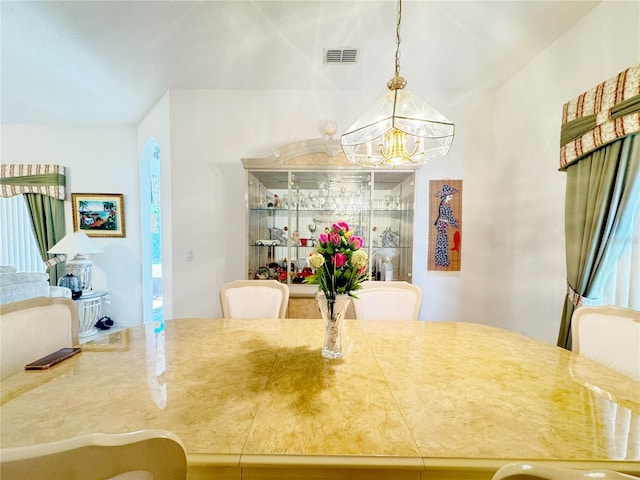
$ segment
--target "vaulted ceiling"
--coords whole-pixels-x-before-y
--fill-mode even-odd
[[[0,5],[1,27],[1,113],[3,123],[88,124],[137,124],[168,88],[261,89],[385,90],[386,82],[393,76],[395,48],[396,4],[394,0],[191,1],[3,1]],[[401,33],[401,74],[409,80],[409,90],[466,91],[498,87],[595,7],[599,1],[501,1],[497,0],[451,1],[404,0]],[[351,47],[358,49],[358,62],[349,64],[324,64],[324,48]]]

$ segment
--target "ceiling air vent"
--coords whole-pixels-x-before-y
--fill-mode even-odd
[[[338,47],[336,48],[328,48],[324,49],[324,63],[328,64],[345,63],[356,63],[358,59],[358,51],[356,48],[344,47]]]

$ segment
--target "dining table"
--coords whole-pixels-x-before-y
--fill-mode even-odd
[[[187,452],[187,479],[415,479],[490,479],[498,468],[513,461],[537,462],[579,469],[607,469],[640,475],[640,383],[581,355],[518,333],[474,322],[346,320],[343,327],[343,358],[328,360],[321,355],[325,329],[321,319],[268,319],[182,318],[125,328],[81,345],[82,352],[47,370],[20,372],[0,382],[0,448],[7,448],[48,442],[96,432],[119,433],[148,429],[166,429],[179,436]]]

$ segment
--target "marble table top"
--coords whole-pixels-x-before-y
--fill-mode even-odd
[[[3,448],[50,441],[93,432],[115,433],[150,428],[168,429],[183,439],[191,465],[243,468],[259,467],[270,458],[276,463],[377,464],[419,470],[457,460],[496,465],[515,459],[574,462],[578,465],[598,464],[630,472],[640,472],[640,383],[574,353],[509,331],[472,323],[433,322],[345,321],[344,358],[330,361],[321,358],[323,328],[321,320],[305,319],[265,320],[210,319],[168,320],[161,329],[156,324],[135,327],[83,345],[83,352],[47,371],[19,373],[1,382],[0,444]]]

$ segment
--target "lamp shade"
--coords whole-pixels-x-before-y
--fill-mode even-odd
[[[423,100],[406,90],[395,89],[388,92],[368,109],[348,130],[342,137],[342,146],[346,156],[350,162],[368,166],[387,166],[402,163],[427,163],[448,154],[453,140],[455,128],[454,124]],[[398,131],[408,143],[403,147],[408,152],[403,159],[395,160],[393,156],[385,152],[385,146],[389,141],[388,132],[393,130]]]
[[[84,254],[103,253],[104,251],[99,247],[83,232],[74,232],[67,235],[50,249],[49,249],[47,253],[60,254]]]

